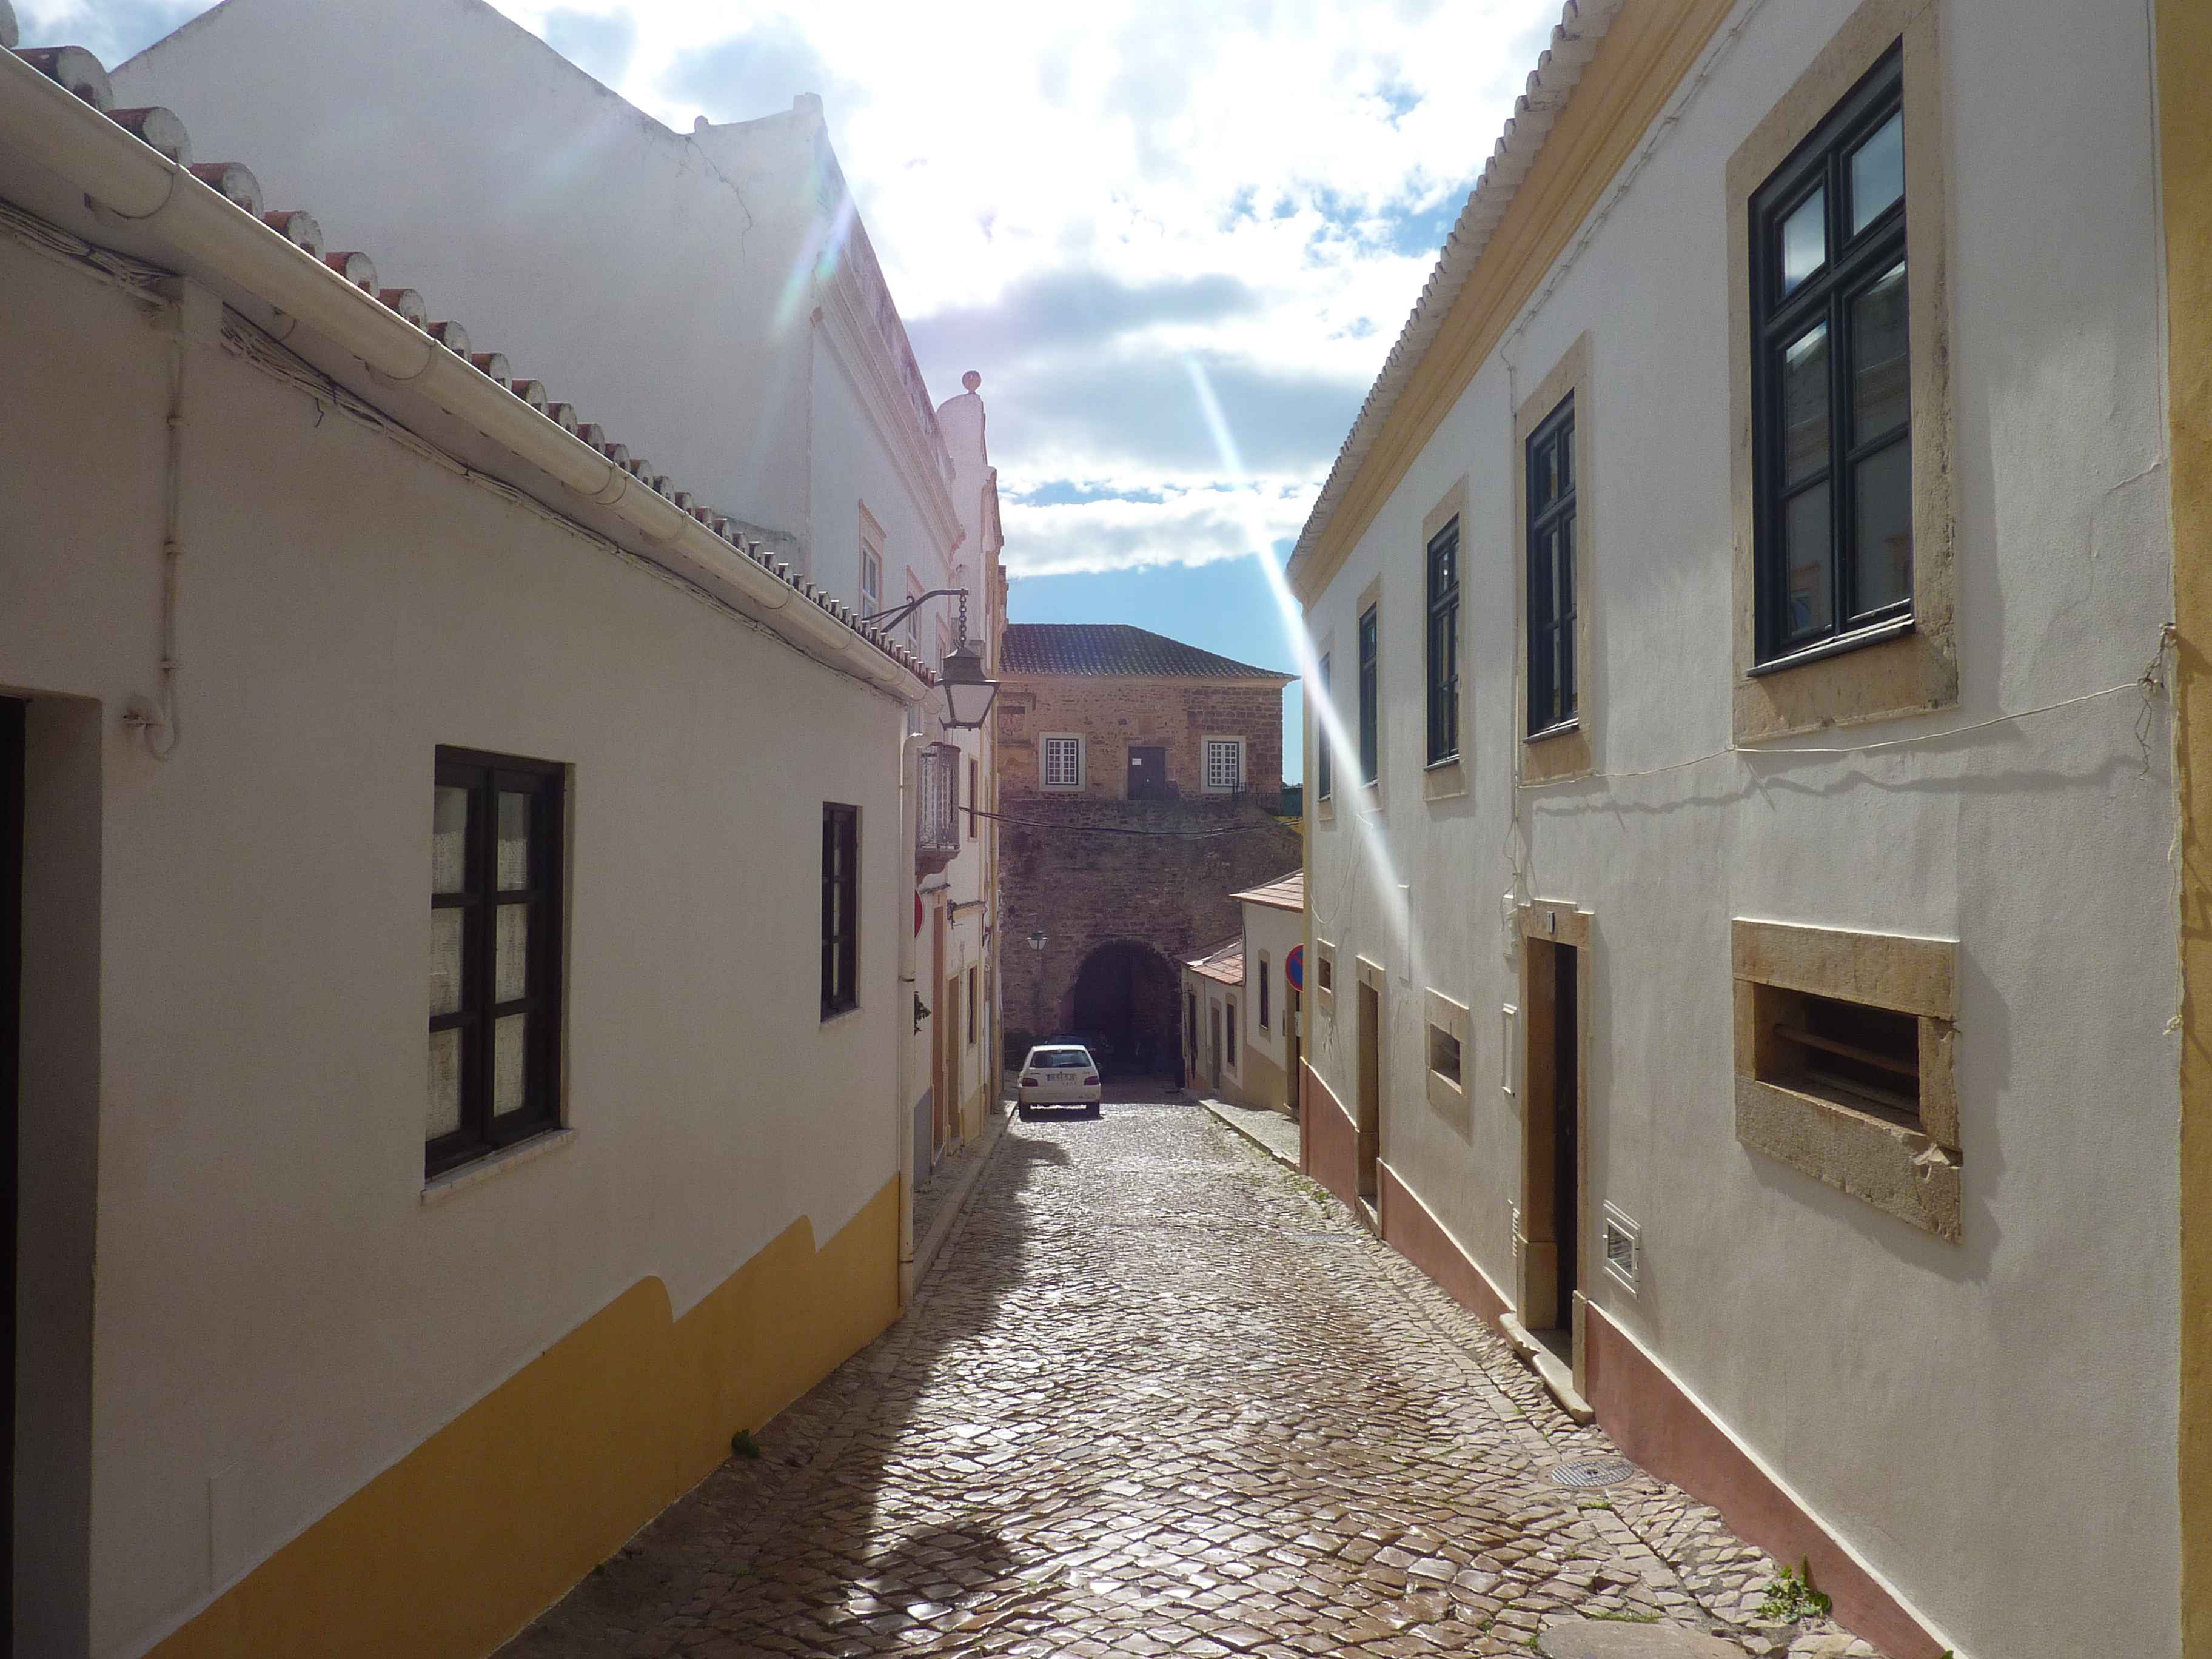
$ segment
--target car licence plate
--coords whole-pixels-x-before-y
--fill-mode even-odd
[[[1080,1073],[1074,1072],[1055,1072],[1048,1074],[1048,1081],[1054,1084],[1071,1084],[1076,1082]]]

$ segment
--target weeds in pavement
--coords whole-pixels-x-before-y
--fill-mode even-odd
[[[1796,1622],[1827,1617],[1832,1608],[1831,1598],[1814,1587],[1808,1559],[1802,1560],[1796,1571],[1785,1565],[1778,1578],[1769,1583],[1760,1610],[1761,1619],[1774,1622]]]

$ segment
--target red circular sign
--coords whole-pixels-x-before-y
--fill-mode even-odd
[[[1284,959],[1284,970],[1287,982],[1293,988],[1303,990],[1303,944],[1292,947]]]

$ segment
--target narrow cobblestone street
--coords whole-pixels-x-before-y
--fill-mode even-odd
[[[1686,1497],[1644,1476],[1581,1491],[1550,1478],[1561,1460],[1613,1455],[1601,1432],[1573,1425],[1492,1334],[1313,1188],[1191,1105],[1109,1103],[1103,1119],[1016,1124],[1006,1133],[908,1316],[760,1433],[761,1459],[729,1462],[506,1649],[512,1659],[607,1656],[908,1653],[1115,1656],[1526,1655],[1541,1629],[1570,1616],[1665,1622],[1722,1635],[1752,1654],[1868,1654],[1830,1626],[1759,1626],[1756,1610],[1776,1566]]]

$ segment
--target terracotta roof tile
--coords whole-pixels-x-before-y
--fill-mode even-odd
[[[1115,675],[1186,678],[1266,679],[1286,683],[1297,677],[1226,658],[1149,630],[1126,624],[1071,624],[1007,623],[1003,632],[1000,665],[1003,672],[1018,674]]]
[[[1227,941],[1205,955],[1188,961],[1186,965],[1203,976],[1227,984],[1241,984],[1244,978],[1243,940],[1240,935]]]
[[[1301,867],[1278,878],[1235,894],[1237,899],[1286,910],[1303,911],[1305,904],[1305,872]]]

